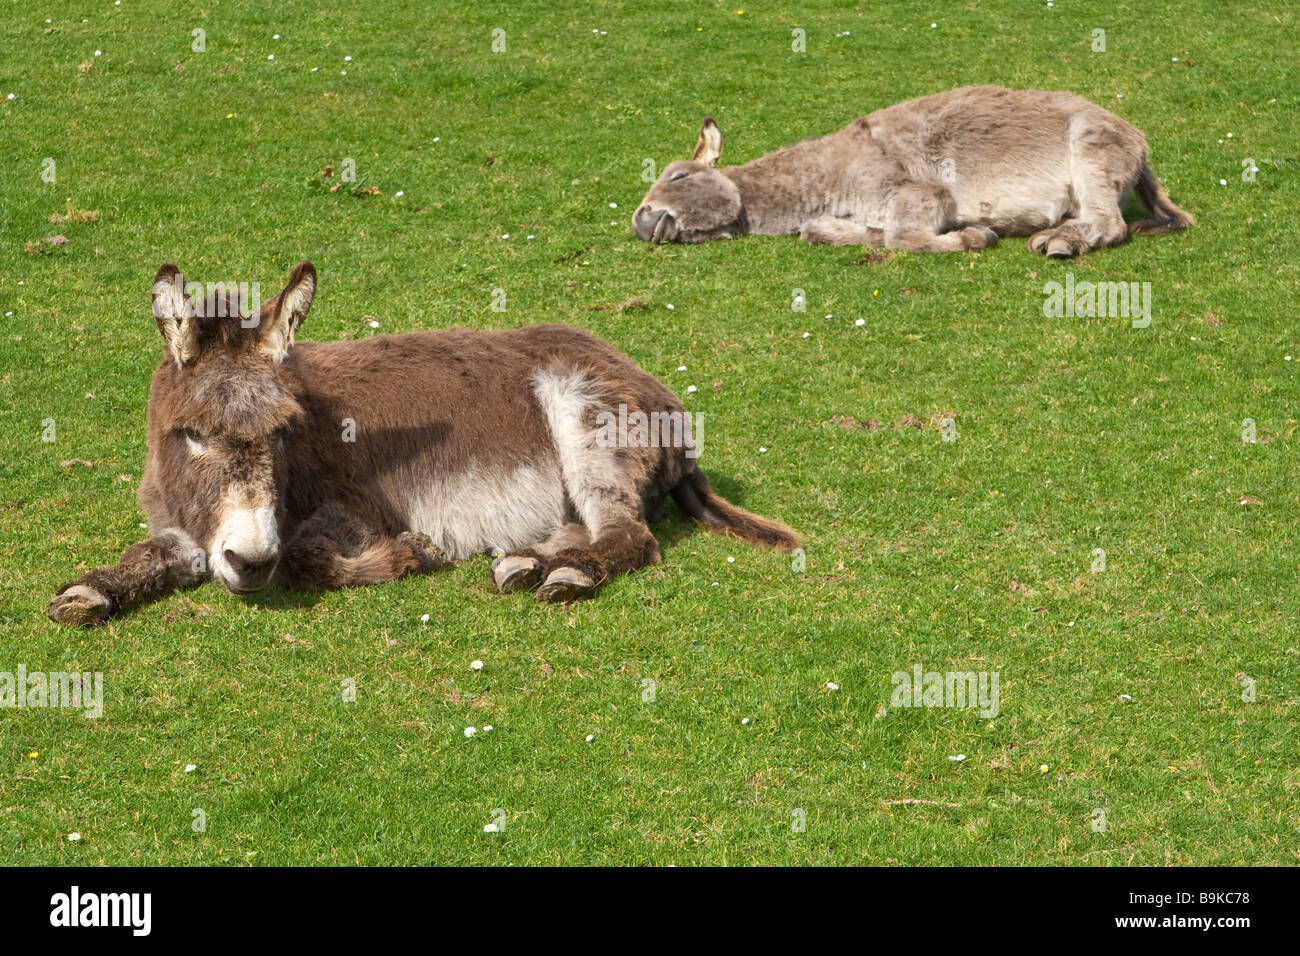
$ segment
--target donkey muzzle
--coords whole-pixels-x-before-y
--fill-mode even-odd
[[[634,213],[633,224],[636,234],[644,241],[659,243],[676,240],[681,232],[674,217],[665,209],[656,209],[644,204]]]
[[[237,593],[249,593],[262,590],[268,585],[279,561],[279,553],[277,549],[268,556],[250,559],[243,556],[230,549],[224,549],[223,556],[229,574],[220,576],[223,584],[231,591]]]

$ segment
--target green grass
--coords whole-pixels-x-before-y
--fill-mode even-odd
[[[162,2],[10,3],[0,28],[0,669],[103,671],[107,696],[101,720],[55,710],[0,710],[0,860],[23,864],[539,863],[1294,864],[1300,857],[1297,599],[1297,330],[1299,24],[1292,4],[897,3],[334,4],[224,2],[193,13]],[[306,257],[323,277],[304,337],[326,340],[459,324],[491,328],[564,320],[603,335],[706,414],[704,466],[723,493],[804,533],[808,568],[671,519],[658,527],[665,563],[609,584],[595,601],[564,610],[494,593],[483,557],[438,576],[308,598],[280,593],[247,603],[208,583],[90,632],[58,629],[42,613],[57,586],[137,541],[147,385],[162,348],[147,302],[157,265],[175,260],[192,280],[258,280],[269,294]],[[719,118],[726,162],[739,162],[912,96],[977,82],[1075,91],[1131,120],[1148,135],[1157,176],[1199,225],[1062,264],[1033,257],[1019,239],[977,255],[904,255],[867,265],[858,251],[771,237],[658,249],[635,241],[627,221],[645,189],[641,163],[687,157],[703,115]],[[998,671],[1002,695],[996,720],[958,709],[888,710],[892,672],[926,669]],[[1154,320],[1044,318],[1042,285],[1071,271],[1077,279],[1151,282]],[[371,196],[307,186],[350,157]],[[958,439],[945,443],[934,424],[955,413]],[[51,224],[70,204],[96,221]],[[807,30],[807,53],[790,52],[793,28]],[[1090,50],[1093,29],[1107,30],[1107,52]],[[1257,422],[1258,443],[1242,443],[1244,418]],[[806,290],[807,313],[791,312],[793,289]],[[1106,571],[1090,573],[1093,549],[1106,549]],[[1260,166],[1256,183],[1240,179],[1245,157]],[[207,52],[191,52],[192,30],[206,30]],[[492,29],[506,30],[506,52],[492,53]],[[504,832],[481,832],[501,807]]]

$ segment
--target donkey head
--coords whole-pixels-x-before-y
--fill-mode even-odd
[[[677,241],[696,243],[712,239],[731,238],[744,232],[741,222],[743,210],[739,189],[729,177],[714,167],[721,153],[721,132],[713,119],[708,117],[704,122],[692,160],[671,162],[651,187],[633,217],[633,228],[642,240],[654,242]]]
[[[302,413],[281,366],[312,303],[316,282],[315,268],[307,261],[295,268],[285,289],[265,304],[248,300],[246,284],[237,289],[232,284],[204,287],[186,283],[175,265],[162,265],[153,285],[153,312],[166,346],[166,356],[154,377],[149,400],[149,450],[141,499],[151,523],[182,529],[206,554],[207,569],[233,592],[252,592],[267,586],[278,562],[287,472],[285,440]]]

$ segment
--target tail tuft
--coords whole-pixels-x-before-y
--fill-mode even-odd
[[[1195,223],[1191,215],[1174,204],[1160,185],[1149,165],[1144,163],[1136,184],[1136,190],[1151,214],[1151,218],[1134,222],[1129,225],[1129,235],[1148,235],[1177,232]]]
[[[783,524],[759,516],[735,506],[713,491],[705,475],[697,470],[685,476],[671,492],[676,503],[683,513],[708,527],[747,541],[778,549],[790,549],[799,547],[800,540],[794,532]]]

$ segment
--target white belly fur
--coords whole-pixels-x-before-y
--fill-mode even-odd
[[[463,473],[436,481],[412,501],[407,513],[410,529],[428,535],[454,561],[494,548],[512,549],[532,546],[543,540],[567,521],[564,486],[558,461],[528,463],[505,473]]]

